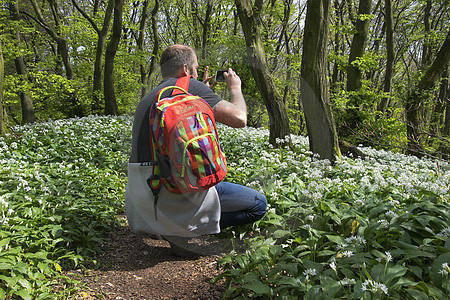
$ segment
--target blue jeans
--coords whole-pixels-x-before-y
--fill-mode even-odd
[[[227,182],[221,182],[215,186],[218,193],[221,206],[221,214],[220,225],[221,229],[232,226],[252,223],[260,219],[265,215],[267,206],[266,197],[257,191],[247,187]]]

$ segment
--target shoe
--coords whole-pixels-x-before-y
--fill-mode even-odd
[[[190,258],[197,257],[201,255],[202,255],[202,250],[197,244],[193,243],[188,243],[191,238],[187,237],[169,236],[162,236],[162,240],[163,239],[170,243],[172,253],[177,256],[185,258]]]

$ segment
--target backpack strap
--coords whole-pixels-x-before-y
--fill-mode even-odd
[[[154,204],[155,220],[158,221],[157,212],[157,205],[159,198],[159,193],[161,189],[161,179],[168,175],[164,173],[168,172],[161,172],[160,167],[167,167],[168,163],[164,163],[164,160],[159,153],[156,152],[155,145],[156,141],[153,136],[151,130],[150,131],[151,155],[152,161],[153,171],[151,176],[147,179],[147,183],[151,190],[154,197]],[[175,86],[170,86],[163,89],[159,91],[157,97],[156,102],[159,102],[161,96],[164,91],[168,89],[173,89],[171,95],[176,95],[180,94],[187,93],[191,76],[183,76],[178,79]],[[176,89],[176,87],[180,87],[182,89]]]
[[[185,90],[187,93],[188,90],[191,77],[192,76],[185,76],[178,78],[178,79],[175,85],[183,89],[184,89],[184,91],[178,90],[179,89],[175,89],[172,91],[172,95],[182,94]]]

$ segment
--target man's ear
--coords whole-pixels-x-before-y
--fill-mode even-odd
[[[182,74],[180,75],[185,76],[190,75],[189,66],[186,64],[184,64],[181,72]]]

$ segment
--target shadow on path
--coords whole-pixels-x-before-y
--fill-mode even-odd
[[[95,270],[75,271],[80,280],[89,287],[82,295],[83,299],[174,299],[220,299],[220,295],[224,290],[224,281],[213,285],[208,282],[219,273],[216,262],[223,252],[230,250],[224,240],[209,241],[205,249],[214,255],[182,258],[173,253],[168,242],[163,240],[139,236],[133,233],[128,226],[120,226],[115,231],[108,234],[102,247],[103,253],[95,258],[101,266]],[[203,241],[193,241],[201,243]]]

